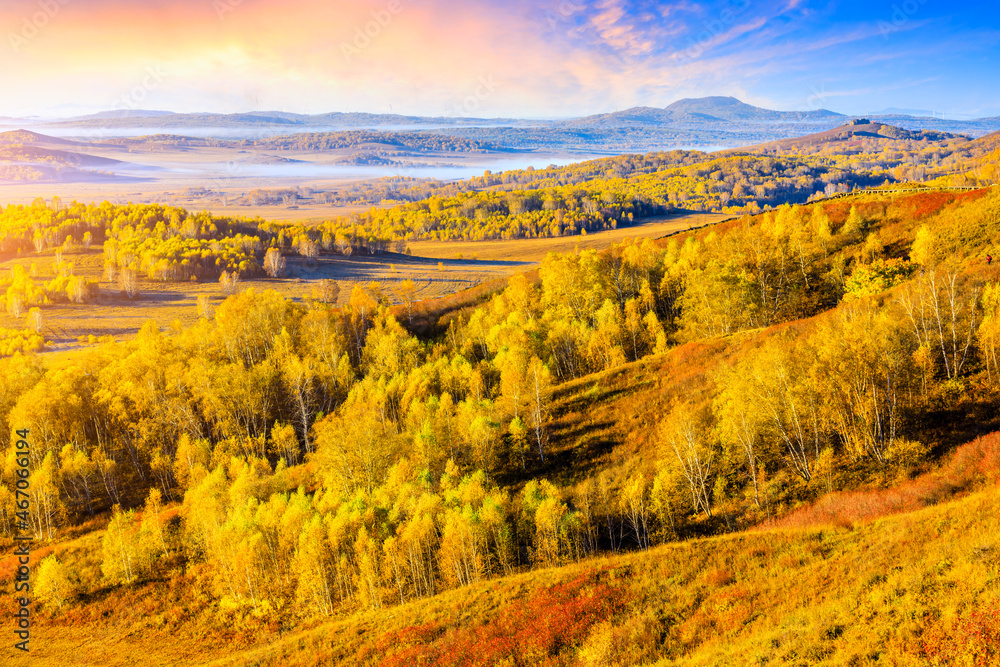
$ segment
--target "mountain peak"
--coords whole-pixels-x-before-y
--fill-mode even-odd
[[[732,96],[709,96],[700,98],[685,98],[668,105],[665,110],[672,113],[677,117],[687,117],[698,119],[707,116],[728,121],[753,121],[758,122],[827,120],[839,117],[842,115],[824,109],[801,111],[777,111],[754,106],[746,103]]]
[[[665,108],[669,110],[673,110],[686,109],[693,106],[701,107],[706,105],[719,106],[734,106],[751,107],[751,106],[732,96],[706,96],[698,98],[683,98],[674,102]]]

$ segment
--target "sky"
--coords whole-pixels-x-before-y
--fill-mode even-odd
[[[89,0],[0,0],[0,116],[66,116],[112,109],[159,109],[180,112],[237,112],[271,110],[305,113],[352,111],[439,116],[544,118],[573,117],[639,106],[663,107],[681,98],[722,95],[772,109],[799,111],[823,108],[848,114],[872,113],[892,107],[960,118],[1000,116],[1000,9],[997,2],[918,0],[656,2],[638,0]]]

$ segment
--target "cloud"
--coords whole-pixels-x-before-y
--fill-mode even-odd
[[[0,101],[0,116],[17,106],[41,109],[74,100],[85,105],[104,106],[141,84],[147,68],[155,65],[169,74],[144,102],[171,109],[237,111],[256,106],[297,111],[358,110],[439,114],[474,95],[484,79],[493,82],[489,96],[477,96],[476,115],[576,115],[641,104],[664,105],[681,96],[738,93],[756,98],[799,99],[808,92],[770,93],[810,76],[809,88],[836,79],[838,91],[881,86],[880,62],[916,71],[921,51],[937,53],[933,67],[951,67],[954,56],[941,46],[973,33],[951,28],[926,5],[888,40],[895,55],[889,56],[876,19],[863,5],[842,7],[800,0],[774,5],[743,0],[662,2],[650,0],[358,0],[74,0],[63,5],[16,51],[0,43],[0,87],[17,93]],[[40,5],[33,1],[17,0],[0,4],[0,23],[16,36]],[[994,29],[980,28],[972,42],[987,60],[998,48],[987,38]],[[974,50],[957,49],[969,60]]]
[[[634,18],[628,14],[624,0],[606,0],[598,4],[598,11],[592,16],[591,21],[601,39],[616,51],[631,56],[639,56],[653,51],[654,43],[649,33],[635,24]]]

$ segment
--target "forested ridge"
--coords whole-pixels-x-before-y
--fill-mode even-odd
[[[272,246],[284,252],[333,253],[403,251],[411,239],[476,240],[567,236],[627,226],[648,217],[663,215],[680,208],[751,213],[789,201],[804,201],[819,191],[845,192],[859,186],[882,184],[885,174],[856,174],[834,165],[773,157],[743,156],[690,161],[685,153],[630,158],[599,164],[600,173],[561,171],[528,187],[505,192],[491,187],[510,179],[508,175],[489,175],[468,181],[478,190],[432,195],[418,201],[334,218],[317,225],[271,222],[259,219],[221,218],[163,205],[64,204],[56,198],[52,204],[40,199],[29,205],[11,205],[0,211],[0,228],[4,231],[0,252],[36,252],[82,242],[87,235],[90,243],[103,244],[111,270],[129,269],[165,279],[211,278],[226,270],[250,276],[260,273],[264,253]]]
[[[387,608],[500,576],[770,522],[832,491],[886,487],[934,468],[965,432],[957,420],[950,436],[934,424],[954,412],[984,415],[994,412],[1000,343],[1000,287],[984,256],[1000,249],[996,187],[961,194],[947,191],[855,196],[770,211],[659,241],[625,242],[606,251],[547,256],[535,277],[514,276],[503,290],[440,319],[432,335],[411,333],[412,303],[397,304],[383,285],[357,286],[339,309],[318,298],[298,305],[268,290],[240,290],[190,328],[146,326],[133,341],[104,343],[60,364],[19,353],[0,361],[0,410],[9,431],[29,430],[31,503],[28,516],[17,517],[10,489],[18,458],[13,436],[6,451],[0,517],[8,537],[21,520],[39,542],[57,545],[37,571],[36,592],[51,620],[101,606],[111,592],[181,580],[194,582],[189,596],[152,608],[165,626],[195,623],[208,632],[247,639],[264,628]],[[236,261],[262,264],[264,244],[245,221],[226,221],[161,207],[43,206],[4,208],[10,253],[34,243],[103,243],[110,264],[170,280],[160,256],[128,244],[140,235],[170,249],[204,237],[209,255],[177,274],[247,270]],[[98,554],[58,549],[60,536],[100,526]],[[256,223],[278,249],[295,238],[267,223]],[[937,493],[978,488],[989,475],[967,477]],[[31,276],[21,273],[7,290],[26,287]],[[968,428],[996,428],[977,417]]]
[[[618,180],[648,181],[645,177],[662,172],[657,179],[666,199],[676,206],[705,211],[723,211],[735,214],[754,212],[755,201],[758,207],[805,200],[845,191],[858,185],[929,181],[937,184],[967,186],[988,184],[996,181],[995,134],[972,140],[964,136],[932,132],[914,132],[876,123],[843,127],[817,134],[750,147],[710,153],[693,150],[678,150],[622,155],[542,168],[513,169],[457,181],[389,177],[353,185],[341,191],[324,193],[324,200],[347,204],[392,205],[405,202],[417,202],[434,197],[445,199],[469,193],[526,189],[542,190],[580,184],[587,181]],[[694,176],[696,187],[677,176]],[[850,179],[847,171],[857,175]],[[788,177],[793,171],[794,183]]]

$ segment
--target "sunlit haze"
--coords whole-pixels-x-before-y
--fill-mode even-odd
[[[893,108],[963,118],[1000,115],[996,94],[1000,36],[997,3],[947,3],[925,0],[870,2],[651,2],[644,0],[463,0],[282,0],[8,0],[1,5],[0,116],[64,116],[114,109],[227,112],[273,110],[307,113],[357,111],[445,116],[457,113],[486,117],[568,117],[640,106],[665,106],[680,98],[730,94],[754,105],[784,110],[828,109],[852,115]]]

